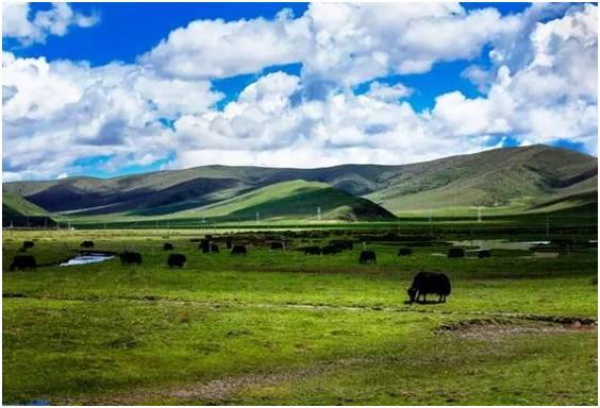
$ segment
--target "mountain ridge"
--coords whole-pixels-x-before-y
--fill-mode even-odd
[[[111,178],[75,177],[60,180],[5,183],[6,190],[23,196],[35,204],[50,211],[83,215],[152,213],[163,215],[213,205],[267,186],[294,180],[323,183],[356,197],[370,200],[396,215],[403,212],[435,208],[479,206],[533,209],[545,202],[560,200],[597,191],[597,158],[571,150],[541,145],[494,149],[478,153],[455,156],[404,165],[346,164],[322,168],[307,169],[214,165],[178,170],[169,170]]]

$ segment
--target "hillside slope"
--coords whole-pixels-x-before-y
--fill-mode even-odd
[[[597,190],[597,158],[570,150],[540,145],[525,147],[496,149],[475,154],[450,157],[427,162],[396,166],[366,165],[347,165],[316,169],[286,169],[247,167],[210,166],[181,170],[165,171],[107,179],[77,177],[54,181],[6,183],[3,187],[50,211],[83,215],[119,214],[165,216],[191,209],[226,203],[238,196],[278,183],[296,180],[324,183],[355,196],[365,197],[395,214],[422,210],[482,206],[499,208],[517,212],[553,209],[560,203],[559,207],[585,205],[595,202],[594,194]]]
[[[366,199],[356,197],[324,183],[296,180],[277,183],[228,199],[202,207],[171,214],[172,218],[202,217],[208,220],[223,221],[236,221],[243,222],[256,220],[256,215],[262,221],[290,219],[318,220],[318,208],[321,212],[321,220],[368,221],[391,221],[396,218],[393,214]]]
[[[50,217],[48,212],[25,199],[15,194],[3,190],[2,201],[2,208],[3,226],[51,226],[56,224]]]

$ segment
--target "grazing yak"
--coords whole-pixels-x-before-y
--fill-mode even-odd
[[[93,248],[94,246],[94,242],[89,240],[85,240],[87,241],[83,241],[80,245],[80,247],[85,248]]]
[[[370,250],[362,250],[360,254],[359,259],[359,263],[363,264],[370,263],[376,263],[376,254],[374,251]]]
[[[341,251],[337,246],[333,245],[327,245],[323,247],[321,252],[322,252],[323,255],[332,255],[340,253]]]
[[[142,262],[142,257],[140,253],[136,252],[124,251],[123,253],[119,254],[119,257],[121,261],[122,265],[132,264],[136,264],[140,265]]]
[[[174,246],[170,243],[164,243],[163,248],[164,251],[170,251],[174,249]]]
[[[353,250],[354,246],[352,241],[348,240],[333,240],[329,242],[329,244],[334,246],[340,250],[340,251],[347,250]]]
[[[304,252],[305,255],[321,255],[321,248],[317,246],[307,246],[299,249]]]
[[[247,253],[247,249],[245,245],[235,245],[232,247],[231,254],[232,255],[246,255]]]
[[[37,265],[34,257],[30,255],[16,255],[13,259],[9,267],[10,271],[18,270],[31,269],[36,269]]]
[[[491,253],[490,250],[481,250],[479,251],[478,252],[478,258],[482,259],[485,258],[489,258],[491,257]]]
[[[210,241],[206,239],[202,239],[200,242],[199,248],[202,252],[203,253],[209,253],[211,248],[211,243]]]
[[[465,256],[465,252],[463,248],[457,247],[451,247],[449,249],[447,257],[450,258],[464,258]]]
[[[177,267],[182,268],[186,265],[187,261],[187,259],[185,255],[181,254],[172,254],[174,253],[170,254],[167,260],[167,264],[170,268]]]
[[[438,302],[441,303],[446,301],[446,297],[451,294],[451,286],[449,278],[444,273],[430,272],[419,272],[414,278],[411,286],[407,291],[410,299],[410,303],[423,301],[425,303],[427,294],[434,294],[438,295]]]
[[[399,248],[397,255],[398,256],[408,256],[412,255],[412,249],[407,247],[402,247],[404,248]]]
[[[217,244],[213,243],[211,243],[210,246],[210,252],[213,253],[219,253],[219,246]]]
[[[25,251],[26,250],[34,247],[34,242],[32,241],[24,241],[21,248]]]
[[[283,241],[276,241],[270,243],[270,249],[273,250],[283,250],[285,249],[285,245]]]

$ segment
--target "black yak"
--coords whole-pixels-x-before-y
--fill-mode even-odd
[[[363,264],[370,263],[376,263],[376,254],[374,251],[370,250],[362,250],[360,254],[359,259],[359,263]]]
[[[490,250],[481,250],[479,251],[478,252],[478,258],[482,259],[485,258],[489,258],[491,257],[491,253]]]
[[[34,257],[30,255],[16,255],[13,259],[9,267],[9,270],[14,271],[14,270],[35,269],[37,266],[36,261]]]
[[[305,255],[321,255],[321,248],[317,246],[307,246],[300,249],[304,252]]]
[[[340,251],[347,250],[352,250],[354,246],[353,247],[353,242],[349,240],[331,240],[329,244],[334,246],[340,250]]]
[[[34,247],[34,242],[32,241],[24,241],[22,245],[22,248],[25,250],[29,249]]]
[[[245,255],[247,254],[247,250],[246,246],[242,245],[235,245],[232,247],[231,254],[232,255]]]
[[[177,267],[181,268],[185,266],[187,262],[187,259],[185,255],[181,254],[172,254],[174,253],[170,254],[167,260],[167,264],[170,268]]]
[[[232,249],[233,245],[233,239],[228,237],[226,240],[226,248],[228,249]]]
[[[132,264],[136,264],[140,265],[142,262],[142,257],[140,253],[136,252],[124,251],[123,253],[119,254],[119,257],[121,261],[122,265]]]
[[[201,239],[200,242],[199,248],[202,252],[203,253],[209,253],[210,251],[210,241],[205,239]]]
[[[219,246],[217,244],[213,243],[211,243],[210,246],[210,252],[213,253],[219,253]]]
[[[333,245],[327,245],[323,247],[321,252],[322,252],[323,255],[331,255],[340,253],[341,251],[337,246]]]
[[[170,243],[164,243],[163,248],[163,250],[168,251],[170,251],[174,249],[174,246]]]
[[[414,278],[411,286],[408,290],[408,294],[410,299],[410,303],[419,302],[421,297],[421,301],[426,301],[427,294],[438,294],[438,302],[445,302],[447,297],[451,292],[451,286],[449,278],[444,273],[430,272],[419,272]]]
[[[94,243],[93,241],[85,240],[87,241],[83,241],[80,245],[80,247],[85,248],[92,248],[94,247]]]
[[[403,247],[404,248],[399,248],[397,255],[398,256],[407,256],[412,255],[412,250],[411,248]]]
[[[447,258],[464,258],[465,254],[465,252],[463,248],[457,247],[451,247],[448,252]]]
[[[270,243],[270,249],[273,250],[284,250],[285,248],[284,242],[282,241],[276,241]]]

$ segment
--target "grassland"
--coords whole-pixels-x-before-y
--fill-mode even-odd
[[[163,171],[105,179],[78,177],[49,181],[27,181],[3,184],[4,190],[24,197],[58,216],[62,215],[78,222],[133,222],[145,218],[160,219],[210,218],[215,222],[239,223],[255,221],[255,212],[260,211],[262,220],[309,221],[316,219],[316,207],[321,206],[329,219],[373,221],[389,218],[389,212],[401,217],[432,211],[434,217],[451,216],[475,216],[477,207],[483,206],[485,215],[511,215],[527,212],[579,209],[587,205],[597,205],[597,158],[565,149],[539,145],[516,148],[502,148],[470,155],[449,157],[432,161],[398,166],[350,165],[313,169],[298,169],[210,166],[181,170]],[[341,210],[327,208],[335,203]]]
[[[580,247],[554,258],[535,258],[528,251],[496,250],[491,259],[449,259],[431,254],[446,251],[446,243],[414,248],[414,256],[396,258],[398,243],[368,243],[378,256],[377,265],[358,265],[358,248],[332,256],[306,256],[289,248],[285,253],[250,244],[248,257],[233,257],[226,253],[202,255],[190,238],[202,237],[206,231],[182,230],[93,230],[85,231],[5,231],[3,239],[3,403],[43,401],[59,404],[378,404],[395,405],[452,404],[597,405],[597,333],[594,326],[556,324],[548,321],[574,322],[597,318],[597,287],[589,282],[597,275],[597,249]],[[125,267],[115,260],[85,266],[41,268],[34,272],[8,272],[7,265],[24,239],[36,242],[31,252],[39,262],[50,262],[69,257],[83,239],[93,239],[97,249],[119,251],[125,248],[143,253],[144,265]],[[422,269],[445,271],[453,281],[453,292],[446,304],[410,305],[404,303],[412,275]],[[176,252],[188,255],[188,265],[182,270],[166,268],[162,242],[173,242]],[[347,236],[351,232],[342,230],[328,238],[313,237],[295,239],[293,245],[321,244],[330,238]]]

